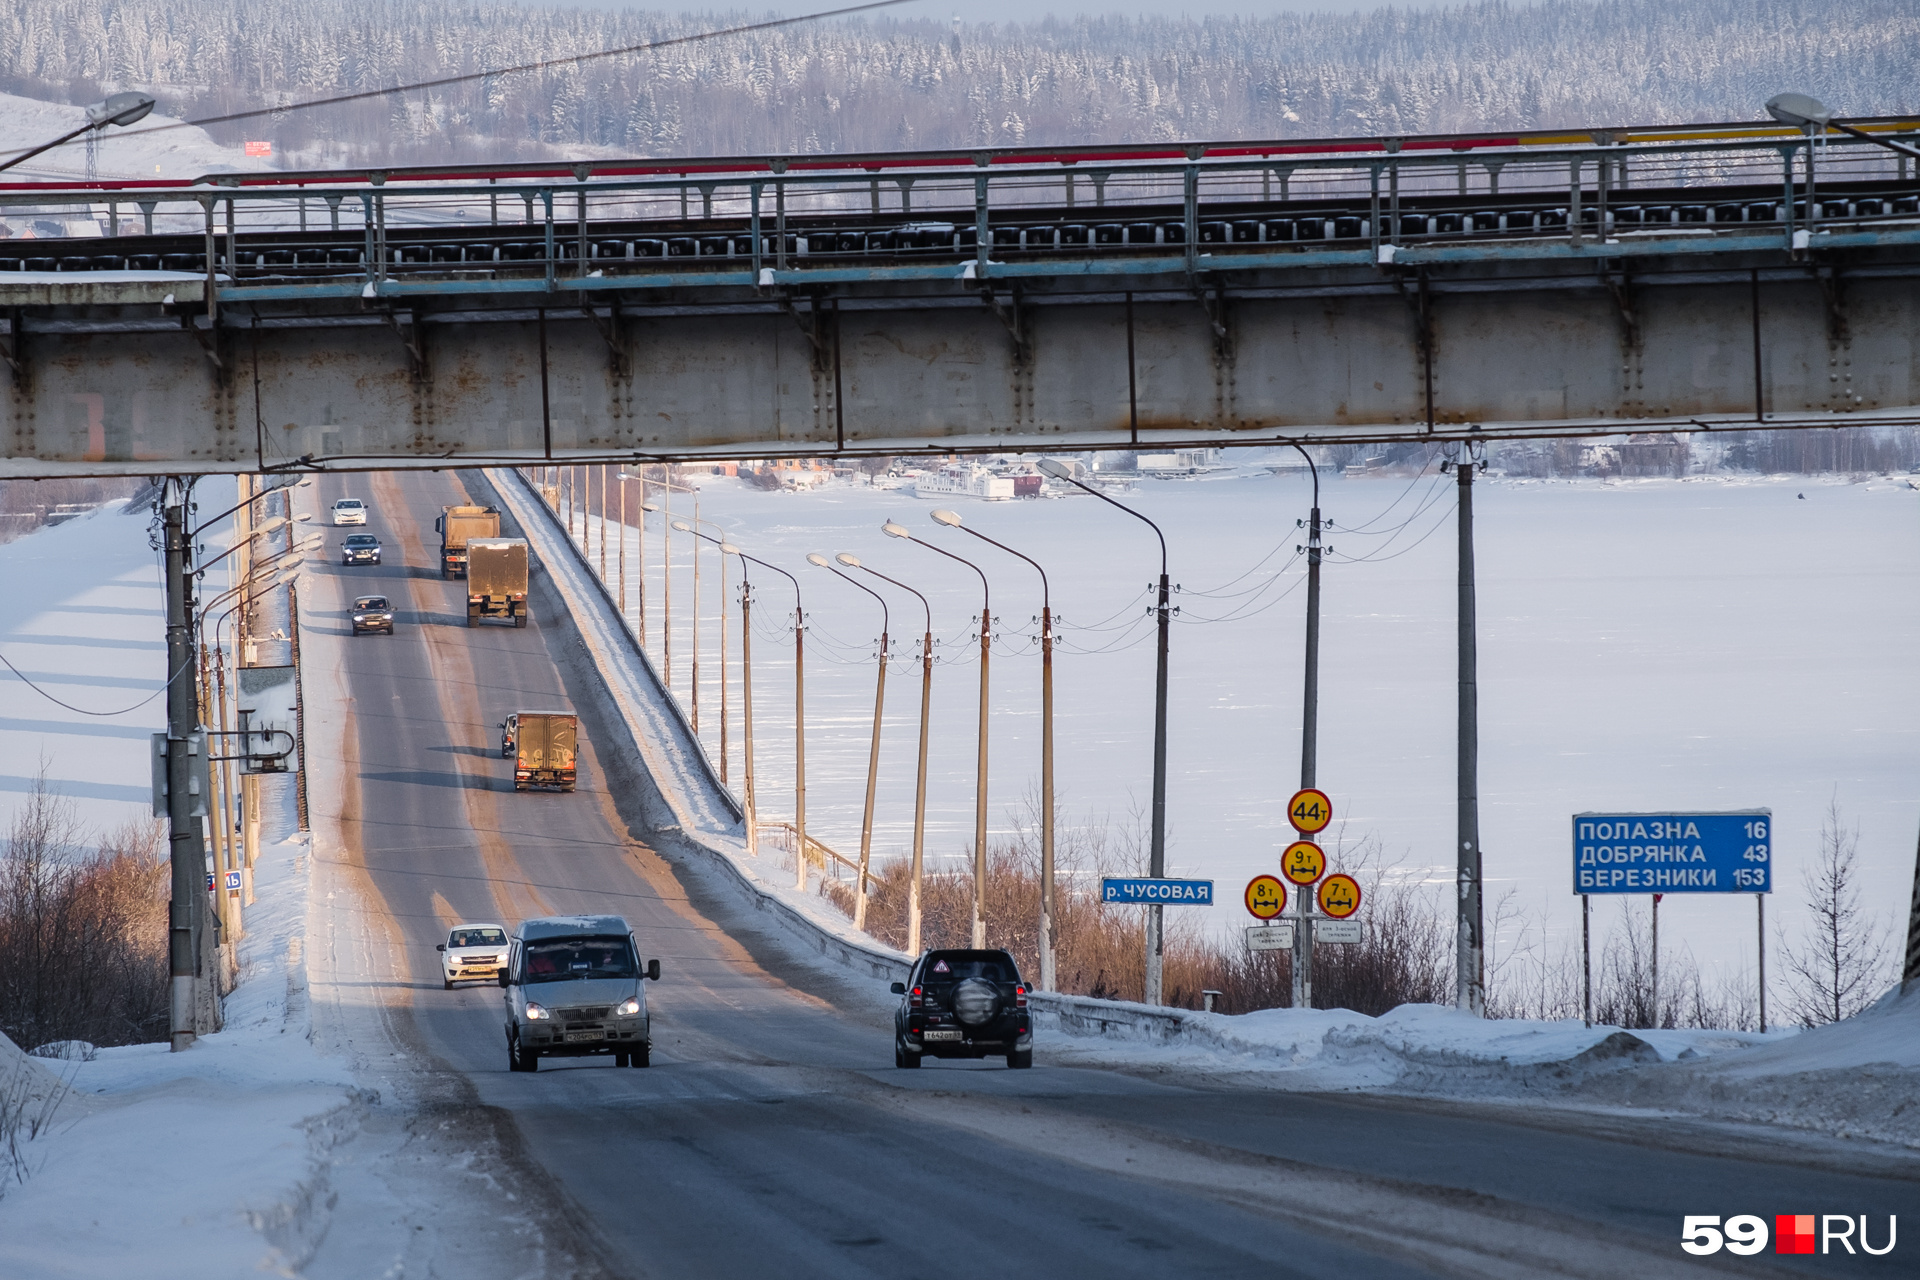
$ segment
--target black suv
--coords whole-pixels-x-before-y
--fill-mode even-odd
[[[1025,985],[1010,954],[1003,950],[940,950],[927,952],[913,967],[908,980],[891,984],[892,993],[905,997],[895,1016],[895,1066],[916,1069],[924,1057],[981,1058],[1005,1054],[1009,1068],[1029,1068],[1032,1064],[1031,1026]]]

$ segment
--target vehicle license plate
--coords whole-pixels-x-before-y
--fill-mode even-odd
[[[572,1031],[565,1034],[565,1041],[570,1043],[575,1042],[597,1041],[604,1039],[604,1031]]]
[[[929,1029],[923,1032],[923,1040],[928,1042],[939,1041],[958,1041],[962,1039],[962,1032],[957,1029]]]

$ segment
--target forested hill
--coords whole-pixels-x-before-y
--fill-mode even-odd
[[[1098,19],[995,26],[880,16],[726,38],[550,73],[490,79],[444,92],[341,106],[232,127],[221,141],[271,137],[277,157],[369,163],[583,154],[708,154],[828,151],[1127,140],[1360,134],[1754,118],[1767,97],[1786,88],[1811,92],[1848,115],[1920,110],[1920,6],[1906,0],[1576,0],[1534,5],[1487,0],[1450,9],[1202,21]],[[0,0],[0,90],[78,103],[127,85],[160,90],[164,111],[189,118],[626,45],[750,19],[749,15],[691,15],[407,0]]]

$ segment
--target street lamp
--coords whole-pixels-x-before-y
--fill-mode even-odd
[[[1053,691],[1052,668],[1053,642],[1049,584],[1046,573],[1037,561],[975,530],[965,527],[958,512],[939,508],[930,514],[938,524],[965,532],[1028,563],[1039,573],[1043,590],[1043,609],[1041,617],[1042,666],[1041,822],[1041,897],[1039,943],[1040,967],[1040,990],[1055,990],[1054,882],[1055,875],[1054,787],[1053,782]]]
[[[795,624],[795,690],[796,780],[795,784],[796,888],[802,890],[807,888],[805,812],[804,701],[804,612],[799,582],[792,574],[760,558],[748,555],[730,544],[721,544],[723,551],[737,556],[744,562],[756,563],[788,579],[796,593]],[[747,758],[749,819],[752,812],[753,779],[751,745],[750,681],[747,687]],[[746,599],[743,593],[743,632],[747,625]]]
[[[722,784],[729,784],[729,719],[727,673],[726,607],[726,560],[723,552],[719,623],[720,643],[720,770]],[[698,566],[699,562],[696,545],[695,571],[694,656],[694,679],[693,722],[697,738],[698,734]],[[696,515],[692,523],[676,521],[673,527],[681,531],[693,533],[702,540],[723,547],[724,540],[698,531],[694,525],[705,525],[716,530],[722,527],[715,522],[702,519]]]
[[[910,541],[967,566],[980,577],[983,588],[983,606],[980,625],[980,693],[979,702],[974,862],[974,882],[971,945],[975,950],[985,948],[984,898],[986,885],[987,856],[988,750],[989,666],[991,631],[990,592],[985,572],[970,561],[938,546],[915,539],[910,531],[893,521],[887,521],[881,528],[888,536]]]
[[[1832,118],[1831,113],[1819,100],[1805,94],[1785,93],[1768,100],[1765,108],[1776,120],[1791,126],[1805,128],[1811,133],[1829,128],[1913,158],[1920,158],[1920,149],[1875,135]]]
[[[1170,617],[1166,543],[1162,531],[1151,519],[1075,478],[1070,468],[1051,458],[1041,458],[1037,465],[1045,475],[1071,484],[1149,525],[1159,541],[1162,559],[1157,596],[1157,621],[1158,627],[1151,834],[1149,876],[1157,879],[1165,876],[1166,771],[1169,627]],[[1148,906],[1148,930],[1144,1002],[1153,1006],[1160,1004],[1163,957],[1163,908],[1159,903]]]
[[[66,143],[84,134],[101,130],[109,125],[128,126],[146,117],[157,103],[149,94],[129,91],[116,94],[85,109],[87,122],[80,127],[37,147],[27,150],[0,164],[0,172],[11,168],[28,159]]]
[[[827,569],[857,588],[874,597],[883,609],[883,625],[879,641],[878,669],[868,772],[861,833],[854,928],[864,930],[868,898],[868,873],[880,751],[885,679],[888,661],[889,614],[885,599],[870,588],[852,578],[819,553],[809,553],[806,558],[810,564]]]
[[[1808,140],[1806,209],[1809,228],[1819,218],[1815,198],[1814,159],[1814,140],[1832,129],[1893,151],[1905,157],[1920,158],[1920,151],[1911,146],[1880,137],[1832,118],[1830,110],[1817,99],[1805,94],[1784,93],[1767,100],[1766,111],[1781,123],[1807,130]]]
[[[842,566],[856,568],[915,595],[922,603],[926,618],[922,654],[923,675],[920,713],[917,780],[908,911],[908,954],[916,956],[920,955],[922,926],[922,889],[924,837],[927,792],[931,681],[933,665],[930,606],[923,594],[901,582],[862,564],[858,558],[849,553],[840,553],[834,558]]]

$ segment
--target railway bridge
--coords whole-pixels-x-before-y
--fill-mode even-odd
[[[1569,132],[930,153],[581,162],[530,167],[212,174],[196,181],[0,186],[0,217],[40,227],[34,238],[0,240],[1,475],[376,469],[579,459],[840,455],[1571,435],[1920,422],[1920,178],[1911,159],[1855,137],[1821,138],[1769,123]],[[1920,118],[1854,122],[1875,137],[1915,137]]]

